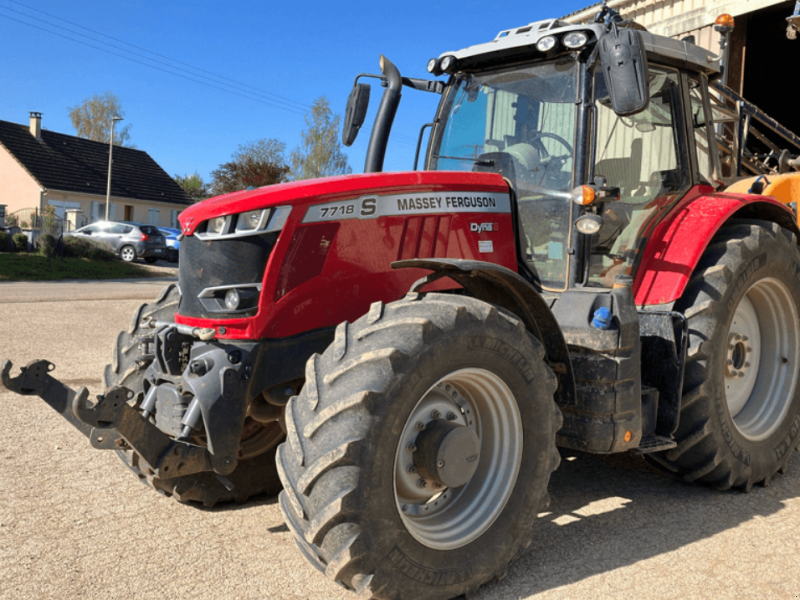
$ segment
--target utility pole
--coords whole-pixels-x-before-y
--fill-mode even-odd
[[[109,162],[108,171],[107,190],[105,212],[105,221],[109,220],[109,208],[111,180],[113,147],[114,127],[115,123],[124,119],[114,116],[111,121],[111,130],[109,152]]]

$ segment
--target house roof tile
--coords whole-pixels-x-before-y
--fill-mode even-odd
[[[45,130],[41,131],[41,140],[37,140],[31,133],[28,126],[0,120],[0,142],[44,188],[106,196],[109,144]],[[191,199],[177,183],[144,151],[130,148],[115,146],[113,154],[113,166],[111,188],[111,196],[148,201],[166,202],[183,206],[192,204]]]

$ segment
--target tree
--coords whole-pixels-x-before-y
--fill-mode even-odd
[[[213,179],[212,188],[214,194],[219,195],[253,187],[260,187],[285,182],[290,169],[285,158],[286,144],[272,138],[265,138],[245,144],[241,144],[232,156],[232,160],[223,164],[211,173]]]
[[[199,202],[209,197],[210,193],[209,185],[205,183],[196,171],[194,174],[184,176],[176,175],[175,174],[174,179],[187,194],[191,197],[194,202]]]
[[[292,177],[296,180],[324,177],[352,173],[352,169],[349,165],[347,155],[342,152],[339,136],[340,116],[332,113],[329,102],[324,95],[315,100],[310,110],[304,117],[307,129],[301,133],[302,144],[291,153]]]
[[[124,117],[125,113],[122,109],[120,98],[108,90],[103,94],[96,94],[87,98],[79,105],[69,108],[69,115],[78,137],[108,143],[111,129],[111,121],[113,117]],[[114,145],[133,147],[130,143],[130,124],[123,127],[117,124],[114,129]]]

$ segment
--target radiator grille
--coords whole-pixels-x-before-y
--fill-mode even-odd
[[[179,282],[182,295],[178,314],[189,317],[202,318],[239,318],[243,314],[232,314],[208,313],[203,305],[198,299],[198,295],[206,288],[230,285],[260,283],[271,251],[277,239],[278,233],[270,233],[265,235],[212,241],[203,241],[194,236],[185,236],[180,245]]]

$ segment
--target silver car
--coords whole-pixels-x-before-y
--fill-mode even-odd
[[[166,239],[156,226],[125,222],[99,221],[64,235],[91,239],[110,247],[124,262],[131,262],[137,258],[142,258],[149,263],[153,263],[167,256]]]

